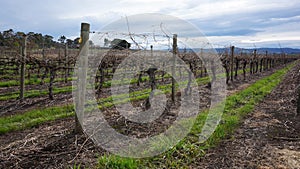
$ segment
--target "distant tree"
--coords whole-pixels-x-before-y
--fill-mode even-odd
[[[4,46],[13,46],[14,40],[14,34],[15,36],[13,29],[8,29],[10,30],[3,31],[3,32],[2,36],[3,34]]]
[[[0,32],[0,46],[4,46],[4,38],[2,34],[2,32]]]
[[[49,47],[51,47],[55,44],[53,40],[53,37],[49,35],[44,35],[43,39],[44,37],[44,43],[45,47],[51,48]]]
[[[15,34],[13,40],[14,40],[13,45],[14,47],[18,47],[22,45],[22,42],[26,34],[23,32],[18,32],[16,33]]]
[[[33,32],[28,32],[27,35],[30,39],[36,34]]]
[[[66,43],[68,47],[69,48],[73,48],[74,47],[74,43],[73,40],[69,39],[66,39]]]
[[[61,37],[57,40],[61,43],[65,43],[66,37],[64,35],[60,36]]]
[[[131,44],[126,41],[126,40],[119,39],[115,39],[110,42],[110,47],[113,49],[121,49],[119,50],[125,49],[129,49],[131,45]]]
[[[19,47],[21,45],[22,41],[22,40],[24,37],[25,33],[21,32],[16,32],[16,33],[12,30],[14,29],[11,29],[7,30],[2,32],[4,33],[0,32],[0,46],[15,47]]]
[[[27,35],[28,41],[27,43],[29,43],[31,47],[36,48],[43,48],[44,44],[44,38],[42,34],[40,33],[29,32]]]
[[[22,44],[24,39],[24,35],[28,36],[27,37],[27,45],[31,48],[41,48],[45,47],[46,48],[57,47],[61,45],[61,43],[65,43],[67,38],[65,36],[61,36],[59,40],[60,43],[57,42],[53,40],[53,37],[49,35],[42,35],[41,33],[29,32],[26,34],[23,32],[14,32],[13,29],[9,29],[0,33],[0,46],[14,47],[18,47]],[[68,43],[73,45],[74,46],[75,46],[73,41],[72,43],[72,40],[68,40]]]
[[[23,38],[26,34],[23,32],[16,32],[14,36],[16,37],[14,38]]]
[[[13,38],[14,37],[14,33],[13,29],[10,29],[3,32],[3,37],[6,39]]]

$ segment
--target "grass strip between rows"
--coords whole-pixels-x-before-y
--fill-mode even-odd
[[[28,115],[34,122],[34,118],[39,118],[40,114],[41,111],[49,112],[47,111],[53,111],[52,116],[54,116],[61,113],[63,114],[68,111],[72,106],[72,111],[73,113],[74,109],[72,105],[67,105],[69,106],[59,107],[52,107],[41,110],[38,110],[40,109],[30,111],[20,115],[15,115],[7,117],[1,117],[0,120],[0,133],[4,133],[16,130],[21,130],[27,127],[25,126],[30,127],[35,125],[16,125],[19,124],[14,122],[19,121],[22,119],[26,119]],[[143,90],[130,93],[131,98],[129,98],[131,102],[132,101],[136,101],[144,99],[148,97],[149,97],[150,89],[145,89]],[[100,103],[99,108],[108,108],[112,106],[118,102],[112,102],[113,100],[111,96],[109,97],[100,99],[99,102]],[[54,88],[53,94],[69,92],[72,90],[72,86],[66,86],[68,87],[58,88]],[[44,91],[34,90],[25,94],[26,97],[35,97],[36,95],[47,94],[47,91]],[[169,91],[170,85],[159,85],[158,88],[166,93],[170,93],[170,89]],[[208,83],[210,79],[207,77],[203,77],[205,78],[198,78],[197,81],[198,84],[203,84]],[[18,93],[13,94],[7,97],[18,97]],[[0,96],[0,100],[9,99],[4,96]],[[129,101],[125,99],[124,99],[119,102],[119,104]],[[30,121],[24,122],[27,120],[23,120],[23,122],[30,124],[31,123]],[[124,96],[120,95],[119,98],[124,98]],[[40,121],[41,122],[47,121],[47,119]],[[47,118],[51,119],[51,116]]]
[[[284,76],[295,64],[295,62],[269,76],[259,80],[245,89],[237,93],[227,97],[225,103],[225,107],[221,121],[212,135],[203,143],[198,142],[198,138],[209,112],[208,110],[200,112],[188,136],[182,140],[175,146],[173,148],[162,154],[154,157],[141,159],[125,158],[110,154],[103,155],[99,158],[97,167],[100,168],[186,168],[198,158],[205,154],[206,150],[215,146],[223,139],[229,136],[239,125],[245,115],[253,111],[254,107],[258,103],[279,84]]]
[[[6,81],[0,82],[0,87],[6,87],[19,86],[20,84],[20,80],[8,80],[10,81]],[[36,77],[32,77],[34,78],[26,79],[25,80],[25,85],[41,85],[39,84],[43,81],[42,80]],[[61,82],[65,81],[65,78],[55,78],[54,82]],[[50,82],[50,78],[45,78],[44,81],[44,83],[48,83]],[[67,81],[72,81],[73,78],[69,77],[68,76]]]
[[[33,127],[48,121],[52,121],[58,119],[67,117],[75,115],[74,114],[74,110],[73,105],[67,105],[63,106],[60,106],[52,107],[41,109],[32,110],[22,114],[13,115],[11,116],[1,117],[0,120],[0,134],[2,134],[13,131],[22,130],[24,129]]]
[[[52,107],[40,110],[41,109],[34,110],[18,115],[9,116],[5,117],[0,117],[0,135],[11,131],[20,130],[37,125],[44,122],[74,115],[73,113],[64,113],[70,111],[74,112],[74,108],[72,104],[64,107]],[[105,98],[99,99],[98,102],[100,103],[99,107],[100,109],[104,108],[108,108],[116,104],[121,104],[129,101],[136,101],[144,99],[149,97],[150,89],[146,89],[130,93],[130,98],[126,98],[126,94],[117,95],[118,101],[113,102],[112,96]],[[72,86],[68,86],[61,88],[54,88],[53,93],[55,94],[59,93],[72,92]],[[25,94],[26,97],[35,97],[36,95],[47,94],[47,91],[32,91]],[[162,90],[166,93],[170,93],[170,85],[161,85],[157,87]],[[0,96],[0,100],[7,99],[7,97],[18,97],[18,92],[14,95],[6,96]],[[210,79],[206,78],[200,83],[206,83]],[[40,116],[42,111],[45,111],[47,116]],[[47,114],[47,112],[52,112],[51,114]],[[28,120],[22,120],[24,119],[30,119]]]
[[[48,90],[27,90],[29,91],[25,91],[25,98],[30,98],[44,96],[49,94]],[[12,92],[8,93],[0,94],[0,101],[4,101],[12,99],[18,99],[19,97],[19,91],[15,91],[17,92]],[[67,86],[63,87],[59,87],[61,88],[54,87],[53,91],[53,95],[54,94],[68,93],[72,91],[72,86]],[[210,81],[210,77],[207,76],[205,77],[196,78],[196,81],[199,85],[208,83]],[[145,89],[133,93],[133,95],[137,95],[139,98],[137,99],[145,98],[146,95],[140,97],[140,93],[145,93],[149,94],[151,90]],[[6,86],[6,87],[10,86],[9,83],[15,84],[20,82],[16,81],[8,81],[6,82],[0,82],[0,87]],[[127,80],[124,82],[118,82],[123,85],[128,84],[136,84],[138,80],[137,79],[133,79],[131,80]],[[107,97],[109,98],[100,99],[99,103],[106,102],[110,102],[112,101],[112,97]],[[103,87],[104,88],[112,87],[111,86],[111,81],[106,81],[108,82],[104,82]],[[31,81],[26,80],[28,84],[38,84],[41,82],[38,80]],[[164,85],[158,85],[158,88],[164,89],[162,88],[170,87],[171,84],[168,84]],[[59,78],[55,80],[55,82],[64,81],[64,78]],[[149,77],[144,77],[143,76],[142,81],[146,81],[149,80]],[[242,70],[238,70],[238,74],[242,74]],[[72,80],[72,78],[68,78],[68,82]],[[169,75],[165,75],[165,78],[169,77]],[[218,77],[222,77],[226,75],[221,75]],[[161,80],[158,76],[157,80]],[[168,93],[170,91],[164,91]],[[46,82],[48,82],[49,78],[48,81],[46,78]],[[135,99],[136,100],[131,100],[133,101],[137,100]]]
[[[31,98],[35,97],[44,96],[49,94],[48,90],[29,90],[31,91],[26,91],[24,95],[25,98]],[[19,93],[21,92],[13,92],[9,94],[0,94],[0,101],[10,100],[11,99],[15,99],[19,98]],[[72,86],[66,86],[64,87],[56,88],[55,86],[53,89],[53,94],[55,94],[68,93],[72,91]]]
[[[201,133],[201,129],[208,114],[208,110],[200,112],[189,135],[173,148],[159,156],[145,159],[138,159],[124,158],[108,154],[100,157],[98,163],[98,168],[109,168],[113,167],[120,168],[142,168],[146,167],[161,168],[179,167],[186,166],[193,162],[196,158],[205,154],[205,150],[217,145],[219,141],[223,139],[233,132],[234,130],[239,124],[244,115],[251,112],[256,104],[260,101],[278,85],[288,70],[292,68],[295,64],[295,62],[267,77],[261,79],[247,88],[233,95],[227,97],[225,105],[225,108],[221,123],[220,123],[211,137],[204,143],[197,143],[199,133]],[[20,130],[36,126],[45,122],[67,117],[74,116],[74,105],[70,105],[51,107],[42,109],[32,110],[24,113],[0,118],[0,134],[2,134],[13,131]],[[202,80],[202,83],[210,81],[208,77]],[[110,104],[103,107],[110,107]],[[139,98],[140,99],[145,98],[143,97]]]

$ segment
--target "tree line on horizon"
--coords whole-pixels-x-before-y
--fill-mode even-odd
[[[79,44],[79,37],[74,39],[74,40],[67,38],[63,35],[56,41],[55,41],[53,36],[49,35],[44,35],[40,33],[30,32],[26,33],[22,32],[16,32],[12,29],[9,29],[4,31],[0,31],[0,47],[16,48],[20,47],[23,43],[25,35],[26,37],[27,35],[27,44],[32,48],[55,48],[60,47],[63,45],[67,45],[69,49],[70,48],[78,48]]]
[[[79,48],[80,38],[78,37],[72,40],[63,35],[59,37],[60,38],[56,41],[55,41],[53,36],[49,35],[44,35],[40,33],[30,32],[26,33],[22,32],[16,32],[12,29],[9,29],[4,31],[0,31],[0,47],[14,48],[18,48],[22,45],[24,41],[24,37],[27,36],[27,45],[31,48],[37,49],[48,48],[58,48],[63,46],[61,45],[67,45],[69,49],[70,48]],[[114,49],[129,49],[131,45],[130,43],[123,39],[114,39],[111,41],[107,39],[104,39],[105,46]],[[93,45],[91,41],[89,42]]]

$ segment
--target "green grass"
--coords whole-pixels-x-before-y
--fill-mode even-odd
[[[41,79],[37,78],[37,75],[31,75],[33,76],[29,79],[25,79],[25,85],[37,85],[41,83]],[[19,80],[8,80],[10,81],[6,81],[0,82],[0,87],[5,87],[18,86],[19,84]],[[133,79],[131,79],[125,80],[127,79],[120,81],[115,81],[115,84],[136,84],[138,81],[137,77]],[[112,82],[110,79],[109,81],[105,81],[103,84],[103,88],[107,88],[111,86]],[[208,76],[207,77],[197,78],[196,81],[206,79],[206,81],[209,81],[209,77]],[[55,82],[61,82],[65,80],[64,78],[57,78],[56,77]],[[149,79],[149,77],[147,76],[143,76],[142,78],[142,82],[144,81],[148,81]],[[165,74],[164,78],[171,78],[171,75],[167,74]],[[48,83],[49,83],[50,79],[49,78],[45,78],[45,82]],[[161,76],[157,76],[156,79],[157,80],[161,80],[162,78]],[[238,74],[242,74],[242,70],[238,70]],[[225,74],[218,76],[216,77],[225,77]],[[70,77],[69,76],[68,81],[72,81],[72,78]],[[247,70],[248,72],[248,69]]]
[[[225,138],[229,136],[239,125],[244,116],[249,113],[252,112],[256,104],[259,102],[277,86],[281,81],[283,77],[287,72],[294,64],[292,64],[285,68],[277,71],[273,74],[260,80],[246,88],[246,89],[228,97],[225,102],[225,109],[221,121],[212,135],[203,143],[198,141],[202,128],[207,117],[209,112],[207,110],[200,112],[192,129],[188,136],[182,140],[175,146],[171,149],[161,155],[155,157],[142,159],[133,159],[138,166],[135,168],[186,168],[195,160],[199,157],[203,156],[208,148],[217,146],[220,141]],[[114,168],[118,168],[118,165],[122,166],[123,158],[115,158],[115,155],[106,155],[105,158],[100,157],[101,159],[97,167],[100,168],[107,167],[106,164],[114,164]],[[212,111],[217,111],[218,107],[217,107]],[[126,158],[126,162],[130,159]]]
[[[130,101],[136,101],[144,99],[148,97],[149,97],[150,89],[143,89],[145,90],[137,91],[130,93],[130,98],[125,99],[126,94],[122,94],[115,96],[119,100],[113,103],[112,101],[112,97],[103,98],[98,100],[98,103],[100,103],[99,108],[108,108],[114,105],[115,104],[121,104]],[[30,91],[26,92],[25,97],[34,97],[48,94],[48,91],[40,91],[36,90],[38,91]],[[66,87],[62,88],[54,88],[54,94],[69,92],[73,89],[70,85]],[[13,98],[17,98],[20,94],[17,92],[10,95],[0,95],[0,100],[4,100]],[[170,85],[159,85],[158,88],[166,94],[170,93],[171,92],[170,87]],[[203,78],[201,78],[197,79],[197,82],[201,84],[207,83],[209,80],[208,76]],[[9,128],[16,128],[12,130],[19,130],[24,128],[20,128],[13,125],[17,123],[11,124],[10,125],[8,121],[7,126],[12,126]],[[69,107],[61,107],[59,108],[62,112],[66,112]],[[205,113],[200,113],[199,117],[206,118]],[[236,96],[235,101],[242,100],[242,98],[236,98],[240,96]],[[230,105],[229,103],[235,103],[229,100],[226,105]],[[205,120],[201,119],[197,121],[200,123],[204,121]],[[14,119],[15,117],[15,116],[9,116],[11,117],[4,117]],[[3,133],[11,131],[11,129],[8,129]],[[27,112],[23,114],[25,114],[29,113],[30,114],[32,112]],[[36,111],[44,111],[42,110],[33,110]],[[16,114],[16,119],[19,116],[17,115]],[[195,125],[198,126],[202,126],[200,125]],[[246,95],[249,95],[246,93],[245,91]],[[228,106],[226,107],[228,110]],[[51,119],[51,115],[49,118]],[[44,110],[47,111],[48,109]],[[40,121],[43,122],[45,121]],[[38,124],[40,123],[35,123]]]
[[[28,97],[36,97],[43,96],[48,94],[48,90],[29,90],[25,92],[25,98]],[[0,101],[12,99],[17,99],[19,96],[19,92],[10,92],[12,93],[8,93],[0,94]],[[148,89],[144,89],[136,92],[134,92],[130,95],[133,96],[140,97],[137,99],[147,98],[148,95],[149,97],[150,90]],[[54,88],[53,91],[54,94],[64,93],[71,92],[72,90],[72,86],[68,86],[66,87],[58,88]],[[197,82],[202,84],[207,83],[208,83],[209,79],[208,77],[202,77],[204,78],[200,78],[196,79]],[[133,84],[138,82],[136,81],[138,80],[134,79],[130,81],[125,81],[121,83],[123,84]],[[9,83],[18,83],[18,81],[9,81],[5,82],[0,82],[0,87],[1,85],[9,85]],[[105,102],[110,102],[112,101],[112,97],[107,97],[109,98],[102,99],[101,98],[100,103]],[[158,85],[158,88],[161,89],[170,88],[170,84],[166,84],[168,85]],[[110,87],[111,85],[111,81],[109,81],[104,83],[103,87]],[[127,95],[123,95],[119,96],[115,96],[120,98],[124,97],[123,98]],[[146,80],[148,79],[148,77],[144,77],[141,79]],[[62,80],[64,80],[64,78],[60,78],[62,79],[57,79],[57,81]],[[116,84],[120,83],[122,82],[116,82]],[[133,102],[136,99],[132,99]],[[129,100],[127,100],[122,101],[125,102]],[[143,94],[146,92],[148,94]],[[33,81],[32,84],[34,83]],[[143,93],[142,95],[140,94]]]
[[[134,92],[131,94],[131,98],[130,101],[134,101],[144,99],[148,97],[149,97],[150,90],[149,89],[145,89],[140,91]],[[25,98],[28,98],[44,96],[48,94],[48,90],[29,90],[25,92]],[[0,94],[0,101],[2,101],[12,99],[17,99],[19,96],[19,92],[10,92],[12,93],[8,93]],[[58,88],[54,88],[53,92],[54,94],[67,93],[72,91],[72,87],[71,86],[67,87]],[[0,87],[6,87],[19,85],[19,81],[15,80],[10,80],[12,81],[8,81],[0,82]],[[112,96],[107,98],[101,99],[100,98],[99,103],[103,104],[104,107],[109,107],[113,106],[112,100]],[[28,85],[40,84],[41,80],[36,77],[38,76],[31,76],[33,77],[29,80],[25,80],[25,84]],[[208,77],[200,77],[202,78],[197,78],[196,81],[199,85],[208,83],[211,79]],[[166,93],[170,93],[171,84],[166,84],[168,85],[158,85],[158,89],[162,90]],[[138,79],[133,79],[131,80],[118,81],[114,82],[117,84],[121,83],[122,84],[133,84],[137,83]],[[107,88],[111,86],[111,81],[106,81],[108,82],[104,82],[103,87]],[[57,78],[56,77],[55,82],[60,82],[66,80],[63,78]],[[142,81],[146,81],[149,80],[149,77],[142,77]],[[128,99],[124,99],[121,101],[118,102],[120,103],[124,103],[129,101]],[[50,78],[46,78],[44,82],[49,83]],[[120,99],[125,97],[125,95],[121,96],[115,96]],[[225,73],[221,75],[217,76],[218,77],[225,77]],[[170,75],[166,74],[165,73],[165,78],[170,77]],[[155,78],[158,80],[161,79],[161,76]],[[68,82],[72,80],[72,78],[68,78]],[[243,70],[239,70],[239,75],[242,71]],[[184,82],[183,85],[186,85],[187,82]]]
[[[9,87],[16,86],[20,85],[20,80],[8,80],[10,81],[6,81],[0,82],[0,87]],[[40,85],[41,81],[41,79],[36,77],[35,75],[34,77],[33,77],[29,79],[25,79],[25,85]],[[61,82],[65,81],[65,78],[57,78],[53,81],[56,82]],[[45,83],[49,83],[50,82],[50,78],[45,78],[44,81]],[[72,81],[72,78],[70,77],[66,80],[68,81]]]
[[[222,120],[213,134],[205,143],[198,143],[198,136],[201,131],[208,114],[208,110],[200,112],[189,135],[171,149],[161,155],[155,157],[143,159],[138,159],[124,158],[112,155],[100,156],[97,167],[100,168],[127,168],[131,166],[133,168],[181,168],[190,164],[198,157],[203,156],[207,149],[215,146],[223,139],[232,133],[239,124],[244,115],[252,111],[256,103],[263,99],[265,95],[271,92],[274,87],[279,83],[284,75],[294,64],[292,64],[285,68],[277,71],[273,74],[258,81],[242,91],[230,96],[226,100],[226,104]],[[3,134],[12,131],[21,130],[39,125],[45,122],[74,115],[74,110],[73,105],[66,105],[68,106],[57,107],[53,107],[42,109],[34,110],[21,114],[10,116],[0,118],[0,133]],[[138,91],[135,93],[130,93],[131,96],[141,94],[140,96],[134,96],[138,98],[130,98],[136,100],[143,99],[147,96],[147,92],[144,94],[138,93],[142,91]],[[103,100],[108,99],[104,102],[108,105],[101,105],[107,107],[111,106],[111,98],[103,98]],[[162,91],[168,92],[169,85],[159,86]],[[203,83],[210,79],[203,79]],[[153,146],[158,145],[154,141]],[[124,97],[121,95],[116,97]]]
[[[13,131],[22,130],[26,128],[28,128],[36,126],[45,122],[67,117],[72,116],[74,115],[74,111],[73,106],[69,105],[65,105],[67,106],[60,106],[41,109],[34,110],[27,112],[23,114],[19,114],[11,116],[1,117],[0,120],[0,134],[2,134]]]
[[[111,96],[106,98],[99,99],[98,102],[100,103],[99,108],[108,108],[114,105],[115,104],[121,104],[130,101],[136,101],[144,99],[148,97],[149,97],[150,89],[143,89],[145,90],[137,91],[130,93],[130,98],[125,99],[126,94],[122,94],[115,96],[119,100],[113,103],[112,100],[113,100]],[[18,119],[19,115],[13,115],[15,116],[5,117],[6,125],[11,127],[6,127],[8,129],[3,129],[4,127],[1,127],[2,133],[5,133],[14,130],[20,130],[27,127],[34,126],[34,125],[26,125],[20,128],[18,127],[18,123],[14,123],[14,118]],[[247,90],[245,90],[243,95],[240,96],[236,95],[233,99],[235,100],[228,99],[227,104],[226,102],[227,107],[225,109],[225,113],[230,107],[230,105],[236,105],[235,102],[238,103],[244,98],[240,97],[246,95],[248,98],[249,94]],[[47,95],[49,91],[43,90],[45,91],[34,90],[26,92],[25,97],[34,97],[42,95]],[[58,88],[54,88],[53,93],[56,94],[60,93],[71,92],[72,88],[72,86],[66,86],[68,87]],[[0,95],[0,100],[5,100],[15,98],[17,98],[19,95],[18,91],[10,95],[6,95],[4,94]],[[168,85],[158,85],[158,88],[166,94],[170,93],[171,92],[170,88],[170,84]],[[201,84],[207,83],[209,80],[208,76],[203,78],[201,78],[197,79],[197,82]],[[205,114],[208,114],[204,112],[205,113],[200,113],[199,117],[203,117],[200,119],[195,123],[199,123],[203,122],[206,117]],[[70,107],[58,107],[60,108],[54,108],[53,110],[61,109],[59,110],[62,112],[67,112],[69,108]],[[42,123],[43,122],[48,121],[46,120],[48,119],[40,121],[37,117],[35,125]],[[27,113],[30,114],[33,112],[27,112],[21,115],[26,117]],[[49,120],[51,120],[52,116],[57,116],[53,114],[49,116]],[[32,110],[37,112],[41,112],[44,110]],[[246,111],[243,109],[247,108],[247,105],[240,110]],[[264,86],[260,88],[263,89],[267,87],[268,86]],[[32,118],[33,122],[36,118]],[[9,119],[13,119],[11,121],[7,120]],[[45,109],[46,112],[49,109]],[[0,118],[1,121],[4,118]],[[52,110],[50,107],[49,110]],[[198,126],[202,126],[200,125],[195,125]]]
[[[107,169],[133,169],[138,168],[138,164],[139,165],[137,161],[133,159],[129,158],[123,158],[118,156],[112,155],[104,155],[100,157],[98,161],[98,168]]]
[[[44,96],[49,94],[49,91],[47,90],[28,90],[30,91],[25,91],[24,97],[26,98],[30,98]],[[0,94],[0,101],[3,101],[13,99],[17,99],[19,96],[20,92],[12,92],[10,93]],[[54,86],[53,90],[53,94],[68,93],[72,91],[72,86],[65,86],[67,87],[55,88]]]

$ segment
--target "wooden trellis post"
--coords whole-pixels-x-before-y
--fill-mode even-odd
[[[56,63],[54,62],[50,62],[50,67],[49,65],[50,73],[50,78],[48,90],[49,90],[49,99],[53,100],[54,99],[53,94],[53,85],[56,74]]]
[[[21,60],[20,77],[20,96],[19,96],[22,101],[24,99],[25,87],[25,77],[26,61],[26,53],[27,41],[27,37],[25,34],[21,50]]]
[[[300,85],[298,85],[298,91],[297,89],[298,94],[297,103],[297,114],[299,117],[300,113]]]
[[[204,59],[203,54],[203,48],[200,49],[201,65],[201,71],[200,69],[201,73],[200,71],[200,77],[203,77],[204,68],[205,64],[204,65],[204,61],[203,57]]]
[[[231,46],[231,73],[230,80],[233,81],[233,77],[234,69],[233,71],[234,63],[234,46]]]
[[[69,63],[68,55],[67,51],[68,53],[68,46],[66,42],[65,47],[65,52],[64,50],[65,59],[65,65],[64,63],[65,69],[65,83],[69,82],[68,81],[69,70],[69,66],[68,61]]]
[[[146,109],[149,109],[151,105],[150,104],[150,98],[154,97],[154,93],[153,92],[156,88],[155,75],[155,71],[158,69],[156,68],[149,68],[146,72],[148,75],[150,80],[151,92],[150,96],[147,98],[145,106]]]
[[[89,40],[90,26],[90,24],[86,23],[82,23],[81,26],[81,36],[80,51],[81,57],[79,57],[79,61],[78,78],[78,96],[77,96],[79,100],[77,106],[78,106],[75,110],[79,112],[75,114],[75,133],[81,133],[82,131],[82,129],[79,121],[80,117],[77,116],[79,115],[83,115],[84,111],[84,107],[86,94],[86,87],[87,75],[88,59],[88,55],[89,45],[87,44]]]
[[[235,73],[234,78],[237,79],[239,66],[239,61],[240,63],[239,57],[236,57],[235,60]]]
[[[257,50],[255,50],[255,73],[259,72],[258,71],[258,63]]]
[[[246,72],[247,60],[245,57],[243,60],[243,73],[244,81],[246,78]]]
[[[174,79],[176,75],[175,74],[176,57],[177,51],[177,34],[174,34],[173,37],[173,51],[172,66],[172,95],[171,95],[173,103],[175,100],[175,79]]]
[[[268,59],[269,61],[268,55],[268,51],[266,51],[265,56],[266,60],[264,61],[266,62],[267,59],[267,63],[265,65],[264,70],[266,70],[272,67],[268,67]]]

